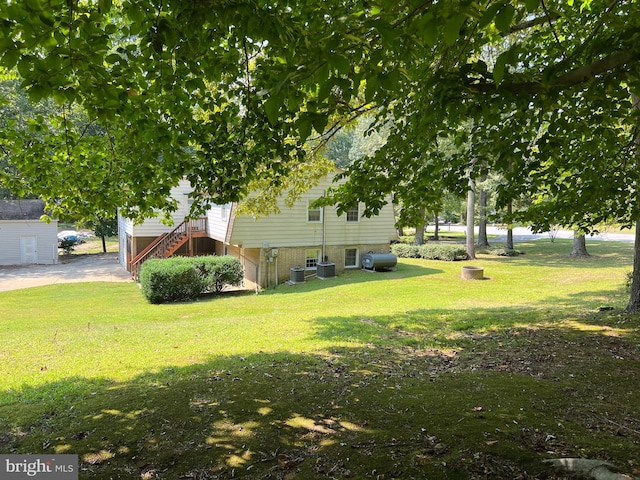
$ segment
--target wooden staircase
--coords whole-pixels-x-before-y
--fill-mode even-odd
[[[167,258],[174,254],[178,249],[193,238],[206,236],[206,217],[192,220],[186,220],[181,223],[172,231],[168,233],[164,233],[159,236],[148,246],[131,260],[130,265],[130,271],[133,279],[138,282],[141,267],[144,262],[151,258]]]

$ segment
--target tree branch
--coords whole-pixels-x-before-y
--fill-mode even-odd
[[[563,87],[567,87],[587,82],[596,76],[602,73],[613,70],[627,64],[640,58],[640,52],[631,50],[625,51],[617,51],[613,52],[608,56],[589,65],[584,66],[568,72],[556,79],[553,83],[554,86]]]
[[[548,13],[544,16],[534,18],[534,19],[517,24],[511,26],[509,33],[501,35],[504,36],[526,30],[535,26],[557,20],[561,16],[558,14]]]
[[[640,51],[632,50],[616,51],[603,58],[592,63],[567,72],[545,83],[539,81],[510,83],[506,80],[497,87],[494,83],[484,82],[475,82],[468,87],[471,92],[476,93],[497,93],[501,90],[516,94],[537,94],[546,93],[557,88],[566,88],[585,83],[593,79],[598,75],[615,70],[640,59]]]
[[[548,10],[544,2],[544,0],[541,0],[541,4],[544,10],[546,19],[552,32],[558,46],[562,49],[562,43],[561,43],[557,33],[554,28],[553,23],[554,18],[553,18],[551,13]]]

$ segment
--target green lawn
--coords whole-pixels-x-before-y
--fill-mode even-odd
[[[629,474],[640,467],[640,407],[636,399],[640,376],[640,319],[621,313],[627,301],[624,276],[631,268],[632,244],[590,242],[591,259],[569,259],[570,241],[518,243],[525,255],[509,258],[482,256],[475,262],[458,263],[400,260],[397,271],[384,273],[353,271],[331,280],[317,280],[256,294],[230,294],[182,304],[149,305],[134,284],[102,283],[59,285],[0,293],[0,453],[78,453],[81,457],[81,478],[187,478],[210,479],[245,478],[556,478],[543,459],[570,456],[606,459]],[[464,264],[484,266],[486,281],[465,281],[459,277]]]

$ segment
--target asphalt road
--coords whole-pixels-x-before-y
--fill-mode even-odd
[[[533,233],[530,228],[522,227],[513,228],[514,242],[521,242],[545,239],[550,239],[552,235],[559,239],[573,239],[574,232],[567,230],[559,230],[555,232]],[[586,237],[587,242],[592,241],[613,241],[634,243],[634,235],[630,233],[602,233],[597,235],[590,235]],[[506,242],[507,230],[500,227],[487,226],[487,235],[497,235],[492,241],[496,243]],[[448,231],[464,232],[467,228],[463,225],[446,225],[440,225],[440,233],[444,235]],[[434,226],[429,226],[426,233],[433,232]],[[475,233],[478,234],[478,227],[475,227]]]

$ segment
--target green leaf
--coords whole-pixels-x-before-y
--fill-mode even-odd
[[[496,85],[498,85],[503,81],[505,71],[506,55],[507,52],[503,52],[498,58],[494,67],[493,72],[493,78]]]
[[[39,0],[26,0],[26,4],[28,8],[34,11],[38,11],[42,10],[42,6]]]
[[[432,20],[426,23],[422,31],[423,38],[425,42],[428,46],[433,47],[436,45],[438,38],[438,25],[436,20]]]
[[[329,60],[330,64],[335,67],[338,72],[343,73],[349,73],[351,70],[351,62],[345,57],[341,55],[330,55]]]
[[[483,28],[487,26],[492,22],[496,15],[496,13],[505,5],[502,3],[495,3],[490,6],[485,12],[480,19],[478,24],[479,28]]]
[[[302,118],[298,121],[298,130],[300,139],[303,143],[309,137],[311,133],[312,127],[311,121],[306,117]]]
[[[0,60],[0,64],[8,69],[12,69],[17,63],[20,58],[20,51],[17,49],[6,49]]]
[[[321,135],[323,134],[325,129],[328,122],[328,118],[326,115],[322,114],[315,114],[314,117],[312,121],[313,126],[317,133]]]
[[[392,44],[394,40],[398,37],[398,31],[388,22],[384,20],[380,19],[376,19],[373,23],[380,36],[386,44]]]
[[[539,6],[540,0],[525,0],[525,4],[527,11],[532,12],[536,10]]]
[[[512,20],[515,13],[515,8],[511,4],[507,4],[496,16],[495,21],[496,28],[501,32],[508,33],[510,29]]]
[[[99,0],[99,8],[100,12],[104,14],[105,13],[110,11],[112,6],[112,0]]]
[[[444,39],[446,44],[450,46],[454,44],[457,39],[459,35],[460,29],[466,18],[463,14],[458,14],[448,19],[444,27]]]
[[[105,58],[105,62],[109,64],[114,64],[121,61],[122,60],[122,56],[114,53],[109,55]]]
[[[378,76],[375,73],[366,80],[365,95],[365,99],[367,103],[371,102],[375,97],[378,90],[379,84]]]
[[[272,96],[265,101],[264,106],[266,115],[268,120],[271,125],[275,125],[278,121],[280,100],[276,97]]]

